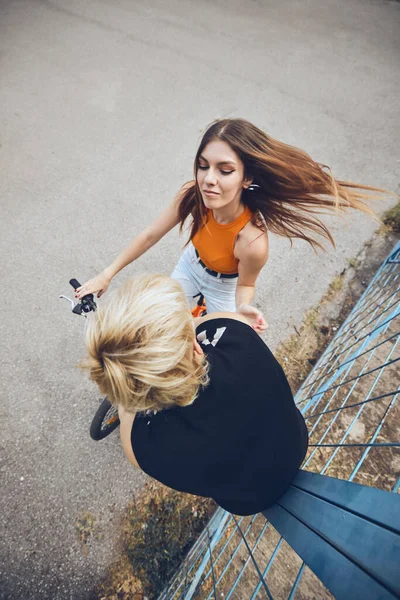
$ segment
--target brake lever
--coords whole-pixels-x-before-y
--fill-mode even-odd
[[[73,300],[69,298],[64,295],[60,295],[59,298],[61,298],[65,299],[71,303],[72,311],[74,310],[75,306],[74,302]]]
[[[64,295],[58,296],[65,299],[70,302],[72,311],[73,313],[87,318],[87,315],[82,313],[88,313],[92,311],[94,312],[97,307],[93,294],[88,294],[82,298],[76,305],[73,300]],[[75,290],[80,286],[79,282],[75,279],[71,279],[70,283]]]
[[[59,298],[63,298],[70,302],[71,306],[71,309],[73,313],[84,317],[87,318],[87,315],[82,313],[87,313],[95,310],[95,308],[90,308],[83,304],[82,301],[74,305],[74,301],[64,295],[60,295]]]

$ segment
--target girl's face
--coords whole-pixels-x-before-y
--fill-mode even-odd
[[[208,209],[220,209],[232,203],[239,205],[243,189],[249,186],[251,181],[244,178],[244,167],[243,163],[239,157],[226,142],[216,140],[208,143],[203,150],[199,158],[197,166],[197,182],[199,186],[204,204]]]

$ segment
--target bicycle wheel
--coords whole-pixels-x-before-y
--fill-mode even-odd
[[[106,397],[105,397],[97,410],[90,427],[90,435],[93,440],[98,441],[106,437],[119,426],[120,422],[118,415],[118,407],[110,403]]]

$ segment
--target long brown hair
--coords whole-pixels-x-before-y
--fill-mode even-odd
[[[212,141],[219,140],[226,142],[237,154],[243,162],[245,176],[253,180],[253,185],[242,193],[242,202],[250,208],[253,214],[252,223],[262,230],[267,230],[290,239],[299,238],[311,244],[314,249],[323,245],[311,234],[317,234],[327,238],[334,246],[334,241],[327,227],[316,215],[328,212],[346,212],[349,208],[357,209],[372,216],[376,221],[380,222],[376,214],[364,201],[374,196],[358,190],[373,192],[386,192],[378,188],[335,179],[327,166],[316,162],[304,151],[276,140],[249,122],[244,119],[224,119],[213,122],[204,134],[195,157],[194,166],[195,180],[183,187],[179,200],[180,230],[190,214],[193,220],[190,233],[190,240],[206,220],[207,211],[202,199],[196,176],[199,158],[206,145]]]

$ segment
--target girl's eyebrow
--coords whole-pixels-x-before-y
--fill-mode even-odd
[[[234,161],[228,160],[230,161],[222,161],[218,163],[217,164],[218,168],[220,166],[229,165],[236,166],[236,164]],[[205,162],[209,162],[208,161],[204,156],[200,155],[199,158],[200,159],[204,160]]]

